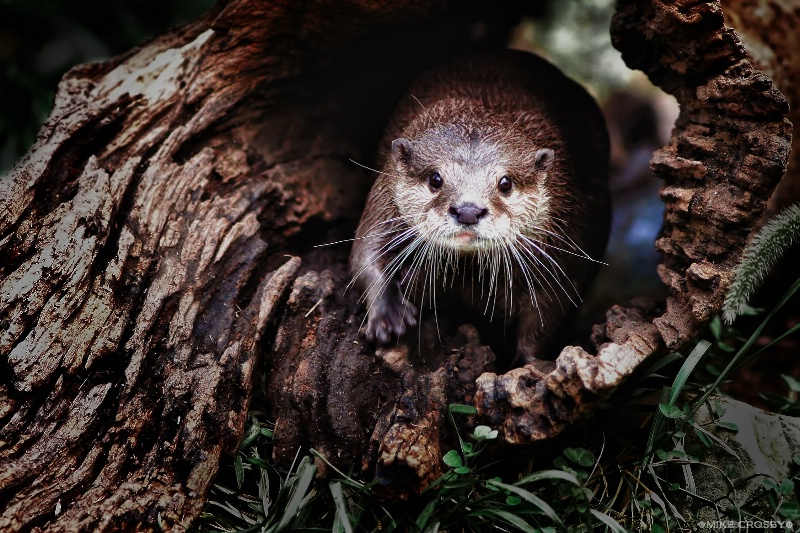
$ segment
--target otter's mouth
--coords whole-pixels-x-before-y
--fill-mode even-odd
[[[471,243],[480,238],[474,231],[464,230],[456,233],[453,238],[456,242]]]
[[[449,241],[450,246],[456,249],[466,251],[476,250],[483,247],[484,243],[484,239],[476,232],[472,230],[459,230],[450,236]]]

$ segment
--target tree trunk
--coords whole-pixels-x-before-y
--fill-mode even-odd
[[[276,460],[289,461],[299,447],[312,446],[339,465],[359,464],[381,478],[384,497],[401,499],[419,491],[440,473],[448,403],[475,403],[482,418],[501,429],[506,440],[521,443],[552,436],[585,415],[647,356],[684,345],[718,308],[743,245],[787,163],[790,133],[786,102],[767,77],[751,67],[734,32],[725,28],[716,2],[620,1],[613,31],[624,58],[681,101],[682,113],[670,144],[654,156],[653,167],[664,180],[665,230],[657,245],[665,256],[659,272],[671,291],[664,314],[633,307],[611,309],[606,325],[595,328],[596,357],[577,347],[566,347],[550,369],[527,366],[496,376],[493,355],[471,326],[441,322],[446,333],[441,344],[432,325],[423,325],[419,340],[376,352],[357,336],[363,315],[353,291],[345,291],[347,246],[310,247],[352,235],[370,178],[347,158],[366,162],[392,104],[417,71],[455,51],[501,43],[519,13],[511,2],[485,23],[485,39],[476,45],[470,38],[481,1],[446,10],[436,1],[321,0],[301,4],[228,0],[196,22],[174,30],[108,62],[74,68],[61,81],[54,108],[33,149],[0,183],[0,520],[0,531],[185,528],[199,512],[222,455],[236,451],[247,413],[256,362],[260,358],[276,429]]]

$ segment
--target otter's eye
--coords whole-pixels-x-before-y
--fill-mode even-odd
[[[441,188],[443,184],[443,180],[441,176],[438,172],[435,172],[430,175],[428,179],[428,183],[431,189],[435,191]]]
[[[498,182],[498,190],[503,193],[508,193],[512,190],[513,185],[512,181],[510,177],[505,174]]]

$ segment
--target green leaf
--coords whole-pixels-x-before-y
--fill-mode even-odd
[[[445,454],[443,458],[443,462],[449,467],[454,468],[461,467],[463,464],[462,459],[458,452],[454,450],[450,450]]]
[[[471,471],[469,467],[465,467],[461,466],[463,467],[456,467],[454,470],[455,473],[460,475],[469,474]]]
[[[783,501],[777,510],[780,515],[789,520],[795,520],[800,518],[800,506],[797,502],[793,502]]]
[[[678,419],[683,418],[684,414],[682,410],[674,405],[659,403],[658,407],[661,413],[667,418],[674,419]]]
[[[715,424],[716,426],[733,431],[738,432],[738,426],[735,424],[730,422],[720,421],[716,421]]]
[[[726,343],[722,341],[718,341],[716,345],[721,350],[727,353],[732,353],[736,351],[736,348],[727,343]]]
[[[712,439],[701,430],[697,427],[694,427],[695,433],[698,437],[701,442],[707,447],[712,447],[713,443]]]
[[[779,300],[767,316],[762,321],[735,355],[731,359],[724,369],[700,397],[696,399],[693,408],[692,414],[703,405],[716,388],[729,374],[733,369],[737,367],[759,337],[769,321],[786,303],[800,288],[800,278],[798,278]],[[800,330],[800,323],[791,328]],[[755,353],[760,353],[764,348]]]
[[[468,454],[472,452],[473,451],[473,447],[472,443],[464,442],[461,447],[462,447],[462,451],[466,454]]]
[[[722,333],[722,322],[719,316],[714,316],[709,323],[709,329],[713,336],[715,340],[719,341],[721,337]]]
[[[800,392],[800,381],[789,375],[781,374],[781,378],[786,382],[792,392]]]
[[[595,459],[592,453],[582,448],[570,448],[572,447],[564,449],[563,454],[570,460],[582,466],[587,467],[593,466],[595,462]]]
[[[480,425],[475,428],[473,433],[473,437],[477,440],[489,440],[496,439],[498,435],[498,430],[492,430],[489,426]]]
[[[461,404],[450,404],[448,407],[450,413],[456,414],[475,415],[477,414],[477,410],[474,406]]]
[[[781,481],[779,488],[782,495],[786,495],[790,494],[794,490],[795,484],[791,479],[785,479]]]
[[[505,503],[510,506],[515,506],[520,504],[522,500],[518,497],[516,496],[510,495],[506,497]]]
[[[669,453],[669,457],[672,459],[687,460],[688,458],[687,454],[682,450],[676,449],[674,450],[673,450]]]
[[[473,477],[463,477],[459,478],[456,478],[452,481],[442,484],[442,490],[457,489],[473,486],[481,484],[481,480],[477,478]]]
[[[251,416],[242,441],[239,447],[239,450],[246,450],[261,434],[261,429],[260,425],[256,419]]]

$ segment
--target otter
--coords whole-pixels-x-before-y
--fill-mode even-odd
[[[609,151],[607,130],[600,109],[586,91],[542,58],[525,52],[506,51],[458,58],[422,74],[397,104],[378,149],[378,174],[367,200],[350,256],[350,271],[367,304],[366,339],[384,344],[416,325],[421,306],[435,308],[444,301],[491,316],[502,314],[504,327],[516,325],[516,357],[530,363],[545,357],[545,351],[569,309],[577,306],[605,250],[610,224],[610,198],[607,180]]]

